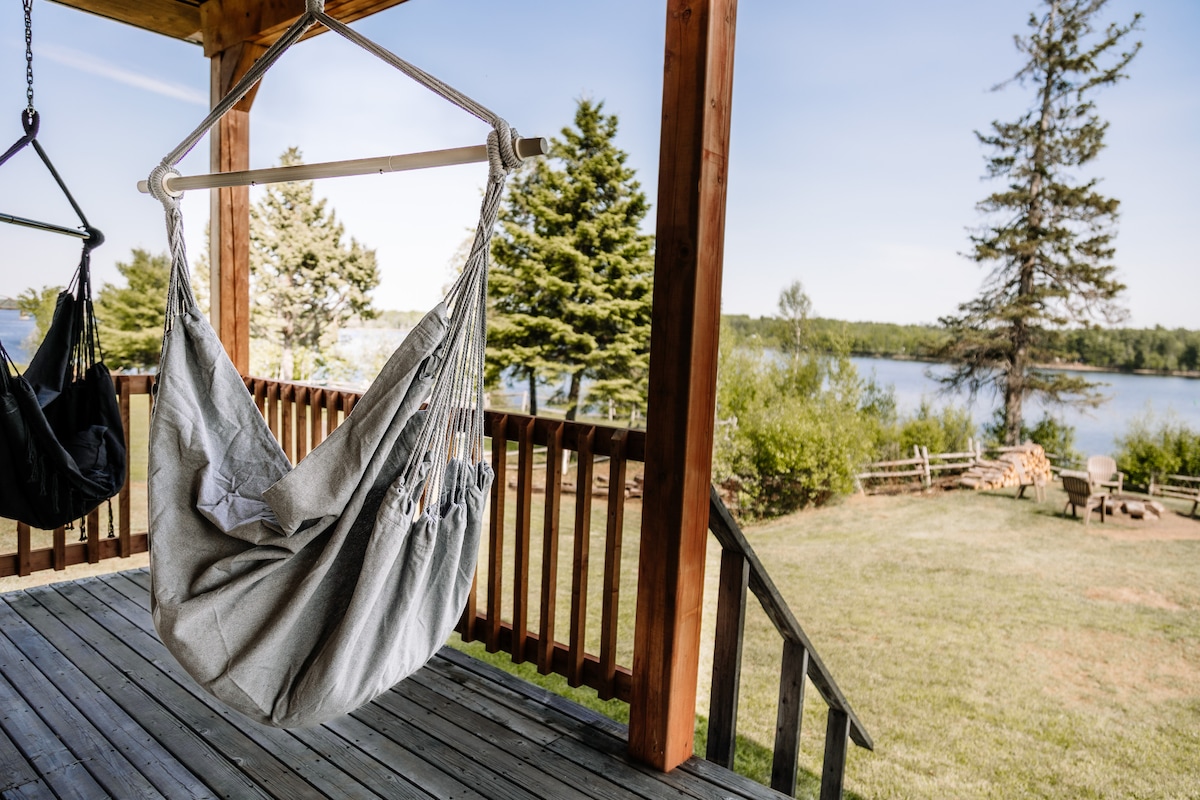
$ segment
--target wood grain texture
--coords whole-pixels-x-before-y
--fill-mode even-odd
[[[715,395],[736,11],[736,0],[669,0],[667,13],[650,364],[645,493],[639,571],[629,743],[634,757],[667,771],[691,756],[699,653]]]
[[[200,0],[54,0],[54,2],[116,21],[185,41],[197,42],[201,41],[201,25]]]
[[[720,569],[709,712],[709,723],[706,754],[707,760],[727,768],[732,768],[735,753],[738,700],[739,696],[749,569],[748,561],[739,552],[722,549]]]

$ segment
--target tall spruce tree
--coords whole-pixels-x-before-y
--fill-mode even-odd
[[[1055,330],[1121,320],[1125,314],[1116,300],[1125,287],[1115,278],[1113,235],[1120,202],[1097,192],[1098,178],[1080,177],[1080,168],[1092,161],[1102,149],[1108,124],[1098,117],[1091,97],[1094,91],[1126,78],[1125,69],[1141,47],[1140,41],[1122,51],[1119,47],[1138,26],[1140,13],[1126,25],[1110,24],[1098,32],[1094,21],[1108,0],[1043,0],[1044,12],[1030,14],[1028,35],[1015,37],[1017,49],[1028,59],[1015,76],[995,89],[1015,82],[1034,91],[1030,107],[1014,122],[993,122],[990,132],[975,135],[995,152],[987,158],[987,176],[1006,184],[976,206],[989,220],[971,239],[970,259],[992,268],[978,297],[959,306],[958,314],[941,319],[951,335],[943,354],[956,364],[944,383],[975,393],[984,388],[994,389],[1003,400],[1004,442],[1014,444],[1020,436],[1024,400],[1034,394],[1054,403],[1094,406],[1105,400],[1090,381],[1034,368],[1059,354]]]
[[[379,284],[375,252],[351,238],[348,244],[343,241],[345,230],[324,199],[315,200],[311,180],[274,184],[251,209],[251,226],[252,336],[265,340],[279,347],[278,377],[287,381],[310,378],[323,339],[352,317],[373,317],[369,293]],[[281,156],[280,165],[289,166],[303,163],[299,149],[292,147]]]
[[[99,290],[96,300],[96,311],[105,359],[109,367],[145,371],[158,365],[161,352],[165,309],[170,273],[170,261],[166,254],[153,255],[146,250],[134,248],[130,262],[118,262],[116,266],[126,285],[105,284]]]
[[[551,141],[550,158],[532,163],[512,182],[500,215],[501,228],[493,242],[494,267],[490,279],[491,313],[488,356],[493,375],[508,368],[529,383],[531,410],[536,414],[538,382],[567,378],[567,419],[574,419],[580,410],[583,379],[592,380],[588,392],[591,404],[634,409],[644,406],[648,371],[651,291],[653,267],[652,238],[638,230],[650,207],[624,152],[613,145],[619,119],[603,113],[603,102],[578,101],[573,126],[562,129],[562,138]]]

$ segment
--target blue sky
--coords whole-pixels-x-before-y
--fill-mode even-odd
[[[1019,87],[988,92],[1020,67],[1011,36],[1022,31],[1033,2],[921,0],[903,4],[866,0],[853,3],[743,2],[739,10],[723,308],[727,313],[772,314],[782,286],[801,279],[819,315],[845,319],[931,323],[977,293],[984,272],[963,257],[969,228],[980,223],[973,205],[988,192],[982,150],[971,132],[1020,113],[1028,97]],[[618,140],[653,200],[657,174],[664,5],[614,0],[598,15],[593,4],[539,1],[411,0],[355,27],[500,113],[524,134],[553,136],[570,121],[577,97],[597,98],[621,118]],[[34,11],[36,101],[43,118],[42,142],[107,243],[94,254],[95,284],[118,279],[114,262],[128,259],[131,248],[166,249],[160,207],[133,187],[205,114],[209,69],[200,49],[40,0]],[[1126,21],[1137,9],[1145,12],[1142,53],[1131,67],[1132,79],[1097,95],[1100,114],[1111,123],[1107,146],[1090,173],[1103,177],[1102,190],[1122,201],[1117,258],[1133,325],[1199,328],[1200,260],[1190,239],[1200,217],[1200,50],[1200,4],[1192,0],[1111,0],[1105,20]],[[288,145],[299,145],[310,162],[481,143],[486,128],[332,34],[297,45],[267,76],[252,112],[252,166],[269,166]],[[419,309],[433,305],[449,277],[449,260],[477,216],[484,168],[474,165],[411,174],[330,180],[317,184],[353,236],[378,250],[383,277],[375,299],[382,308]],[[79,254],[74,241],[0,224],[0,296],[68,281]],[[0,168],[0,211],[71,224],[73,217],[31,152]],[[24,58],[20,5],[6,2],[0,25],[0,141],[16,140],[24,101]],[[209,209],[204,193],[191,193],[184,204],[190,251],[198,254]],[[207,171],[206,142],[182,165],[185,174]]]

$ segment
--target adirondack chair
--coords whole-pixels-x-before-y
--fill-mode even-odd
[[[1064,471],[1061,475],[1063,486],[1068,496],[1063,512],[1065,516],[1067,506],[1071,506],[1073,518],[1077,516],[1077,509],[1085,510],[1085,525],[1090,524],[1090,515],[1093,508],[1099,508],[1101,522],[1105,522],[1107,493],[1101,492],[1095,492],[1089,474],[1085,472],[1068,472]]]
[[[1116,462],[1112,457],[1104,455],[1094,455],[1087,459],[1086,468],[1091,484],[1096,487],[1112,488],[1116,494],[1121,494],[1123,490],[1123,474],[1117,468]]]

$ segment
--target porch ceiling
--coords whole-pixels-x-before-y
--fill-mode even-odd
[[[269,45],[304,9],[304,0],[52,0],[58,3],[174,38],[203,45],[208,55],[236,42],[217,42],[218,35],[205,32],[215,30],[214,20],[221,17],[226,25],[235,20],[239,23],[240,40]],[[326,11],[340,21],[351,22],[399,4],[406,0],[326,0]],[[318,28],[311,35],[319,33],[324,29]]]

